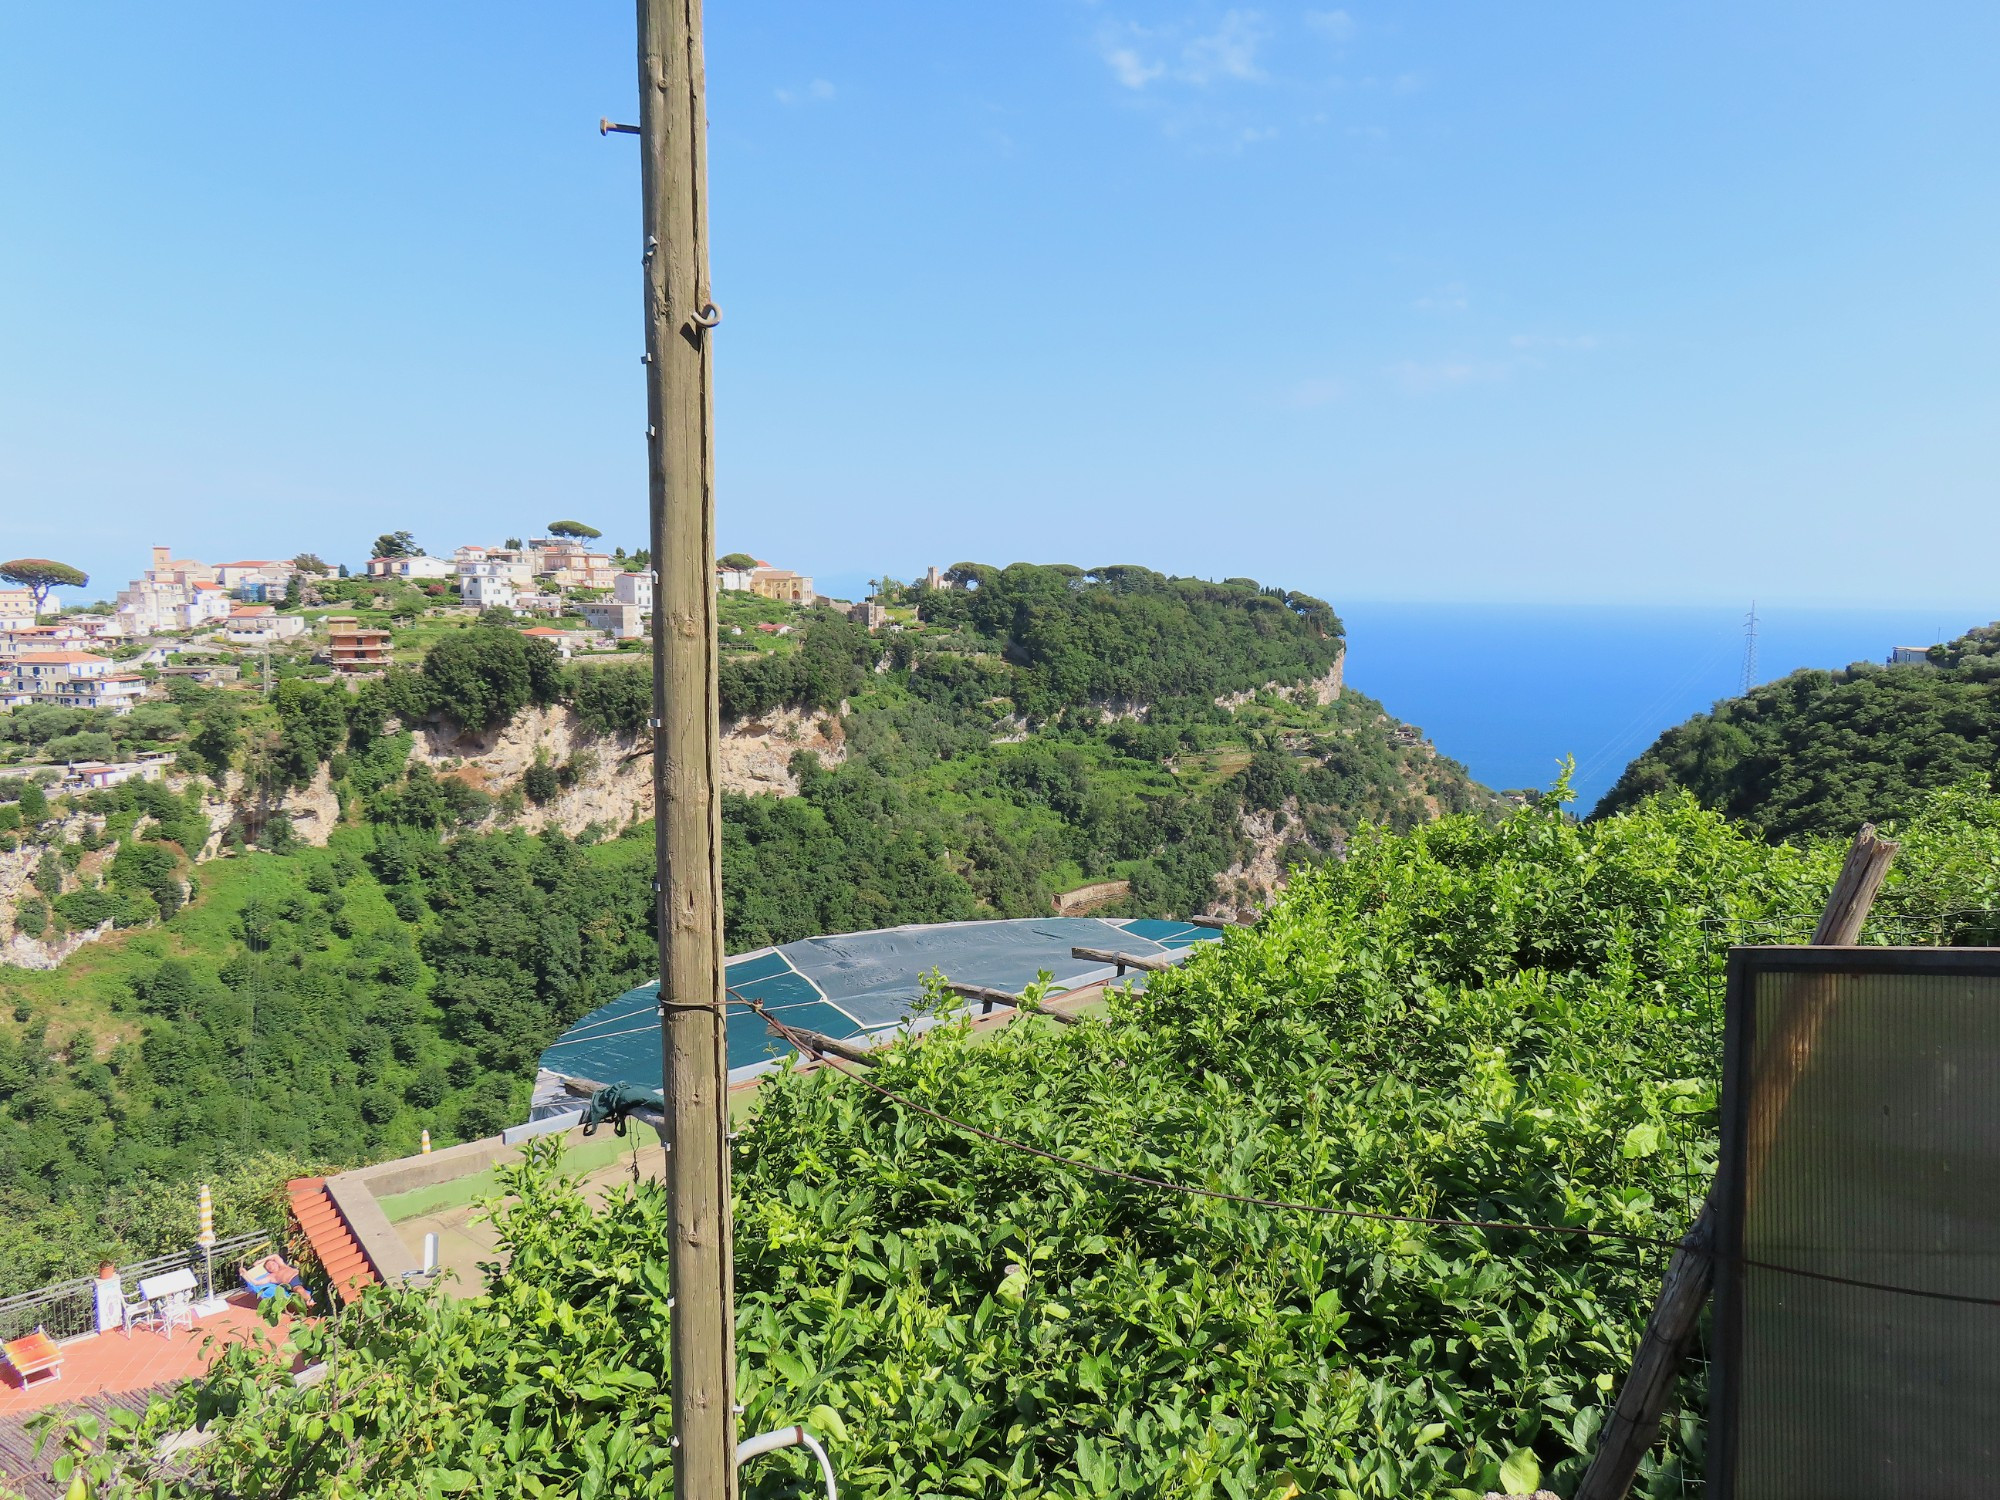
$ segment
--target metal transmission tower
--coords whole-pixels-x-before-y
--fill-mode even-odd
[[[1742,693],[1746,695],[1758,684],[1758,619],[1754,599],[1745,621],[1745,645],[1742,684]]]

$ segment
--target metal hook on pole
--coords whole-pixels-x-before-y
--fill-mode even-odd
[[[611,122],[608,118],[600,117],[600,135],[607,135],[613,133],[636,135],[641,134],[639,126]]]
[[[722,312],[713,302],[705,302],[700,309],[690,315],[690,321],[700,328],[710,329],[716,327],[722,320]]]

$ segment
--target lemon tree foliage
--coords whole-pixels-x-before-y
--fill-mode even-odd
[[[1666,1252],[1610,1238],[1362,1222],[1190,1197],[1081,1172],[973,1137],[825,1071],[775,1079],[737,1149],[734,1206],[742,1431],[806,1422],[828,1440],[846,1496],[1388,1497],[1573,1487],[1641,1328]],[[1466,816],[1357,840],[1346,861],[1303,873],[1271,916],[1113,1004],[1107,1019],[1064,1029],[1027,1019],[977,1043],[957,1023],[888,1050],[872,1078],[909,1099],[1073,1159],[1227,1192],[1410,1214],[1567,1225],[1672,1239],[1685,1229],[1714,1158],[1721,952],[1733,935],[1805,936],[1839,866],[1839,844],[1772,848],[1682,798],[1581,827],[1540,806],[1492,826]],[[85,1471],[154,1494],[661,1496],[670,1494],[664,1201],[645,1183],[592,1210],[541,1151],[506,1181],[513,1200],[496,1210],[509,1265],[479,1298],[372,1289],[362,1307],[300,1332],[293,1352],[229,1351],[212,1375],[119,1430],[57,1435]],[[2000,866],[2000,804],[1970,789],[1946,794],[1909,827],[1871,941],[1913,913],[1993,905]],[[1700,1457],[1702,1391],[1685,1387],[1640,1493],[1675,1498]],[[809,1493],[804,1459],[778,1453],[745,1472],[746,1496]],[[160,1436],[198,1422],[213,1440],[168,1474],[144,1459]],[[294,1353],[332,1362],[324,1384],[299,1391],[282,1378]],[[1944,940],[1989,936],[1966,926],[1937,926]]]

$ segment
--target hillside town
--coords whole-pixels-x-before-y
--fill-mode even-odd
[[[653,606],[653,578],[644,555],[592,550],[589,529],[570,523],[574,533],[459,546],[447,557],[423,553],[403,532],[383,536],[364,566],[329,565],[310,552],[289,558],[208,562],[176,555],[171,545],[154,545],[146,566],[107,602],[57,608],[50,592],[25,584],[0,584],[0,711],[36,705],[125,715],[182,676],[209,685],[234,682],[263,670],[276,647],[307,674],[355,678],[379,673],[395,661],[398,626],[455,614],[523,622],[526,633],[550,641],[565,658],[624,649],[648,636]],[[719,592],[804,608],[822,602],[810,576],[737,553],[717,561],[715,575]],[[852,605],[853,618],[876,629],[886,618],[878,605]],[[30,577],[43,559],[21,559]]]

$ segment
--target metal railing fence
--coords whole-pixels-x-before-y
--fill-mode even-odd
[[[95,1277],[83,1277],[0,1299],[0,1340],[12,1340],[42,1327],[52,1339],[62,1340],[95,1330]],[[119,1277],[126,1296],[135,1294],[137,1281],[165,1272],[186,1268],[201,1274],[205,1263],[203,1248],[192,1244],[185,1250],[118,1267]],[[236,1259],[251,1247],[274,1242],[272,1233],[259,1230],[218,1239],[208,1257],[215,1267],[218,1292],[234,1288]]]

